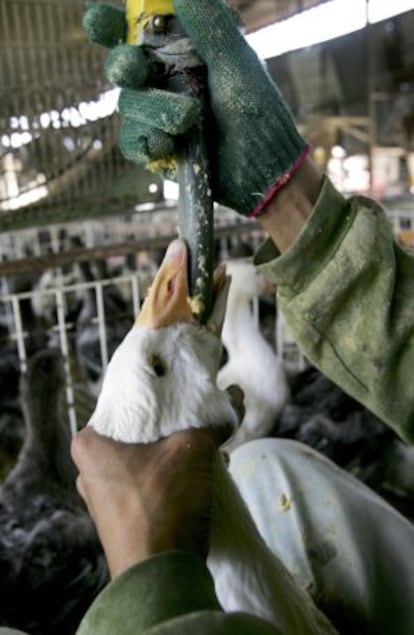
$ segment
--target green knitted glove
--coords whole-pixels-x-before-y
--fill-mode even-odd
[[[177,17],[193,43],[195,50],[207,66],[210,105],[212,116],[207,136],[214,199],[244,215],[256,216],[261,212],[276,192],[299,166],[308,152],[308,146],[297,131],[290,112],[279,90],[239,30],[230,9],[223,0],[174,0]],[[142,50],[125,44],[126,26],[124,12],[105,5],[93,4],[84,16],[84,27],[90,40],[113,48],[106,61],[106,73],[109,80],[123,88],[120,95],[119,108],[123,121],[120,138],[120,147],[125,157],[150,168],[175,165],[169,160],[174,154],[174,138],[190,129],[200,115],[200,105],[195,98],[162,91],[150,86],[150,66]]]

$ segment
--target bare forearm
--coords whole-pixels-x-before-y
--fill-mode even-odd
[[[323,176],[309,157],[278,193],[267,207],[265,213],[257,219],[281,252],[286,251],[294,241],[305,224],[316,202],[322,187]]]

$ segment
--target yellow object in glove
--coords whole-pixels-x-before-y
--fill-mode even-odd
[[[171,15],[175,13],[172,0],[126,0],[126,18],[128,26],[128,34],[127,43],[133,45],[139,43],[141,31],[142,31],[154,15]]]

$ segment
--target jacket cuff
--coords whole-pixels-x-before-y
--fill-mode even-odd
[[[81,623],[76,635],[87,635],[91,633],[99,633],[99,635],[114,635],[114,633],[132,633],[136,634],[160,623],[190,612],[209,610],[222,610],[215,593],[213,580],[203,560],[194,554],[176,551],[157,555],[132,567],[116,578],[104,589],[89,609]]]
[[[319,197],[305,225],[292,245],[281,255],[271,239],[267,240],[258,250],[254,258],[254,264],[270,279],[280,286],[284,288],[283,293],[289,289],[295,294],[306,288],[330,259],[345,235],[349,226],[352,224],[353,212],[351,205],[336,189],[329,179],[325,176]]]

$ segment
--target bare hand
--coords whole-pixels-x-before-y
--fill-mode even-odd
[[[77,482],[78,489],[85,502],[94,521],[107,558],[111,576],[115,577],[131,566],[160,552],[180,549],[193,551],[204,557],[207,555],[213,493],[213,464],[217,449],[227,438],[229,431],[222,428],[194,429],[177,433],[155,444],[124,444],[97,434],[92,428],[88,427],[81,431],[72,441],[72,456],[80,472]]]

